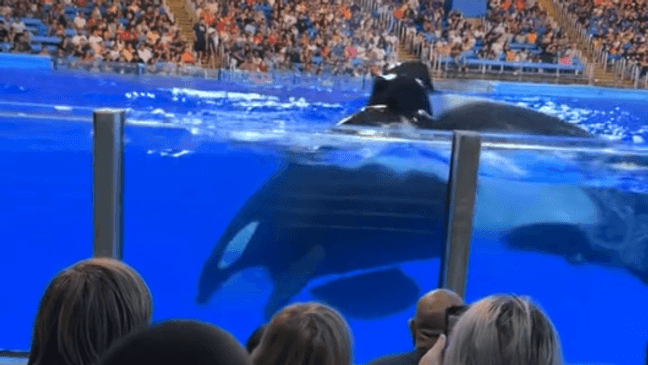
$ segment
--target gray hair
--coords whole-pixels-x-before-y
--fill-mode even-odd
[[[550,320],[537,305],[532,302],[529,298],[510,295],[497,295],[485,298],[475,304],[465,313],[461,316],[448,340],[448,345],[444,357],[444,365],[563,365],[561,348],[558,335]]]

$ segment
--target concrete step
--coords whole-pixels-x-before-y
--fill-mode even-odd
[[[194,39],[193,26],[193,19],[185,7],[184,3],[180,0],[167,0],[167,4],[172,12],[174,16],[176,22],[181,28],[183,33],[189,42],[193,43]]]

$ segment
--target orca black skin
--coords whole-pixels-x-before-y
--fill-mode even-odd
[[[205,263],[199,281],[197,303],[206,304],[231,276],[249,267],[264,267],[274,282],[274,289],[265,307],[266,319],[286,304],[312,280],[333,274],[356,275],[356,279],[343,279],[311,289],[311,293],[350,316],[365,318],[387,316],[415,305],[417,291],[397,267],[402,263],[440,257],[445,215],[447,181],[424,169],[398,173],[381,163],[369,162],[359,167],[344,167],[331,165],[301,164],[291,162],[284,166],[251,197],[228,225]],[[581,194],[582,200],[574,199],[577,211],[589,210],[601,226],[587,227],[589,217],[577,222],[540,223],[531,221],[515,227],[507,226],[501,230],[503,244],[515,250],[529,250],[564,256],[572,263],[589,262],[625,268],[644,281],[648,279],[648,200],[645,195],[614,197],[604,191],[574,188],[555,199],[557,206],[547,208],[552,218],[554,209],[574,207],[569,198]],[[591,136],[579,128],[538,112],[513,106],[478,103],[453,109],[434,120],[426,110],[427,91],[420,80],[399,76],[391,80],[383,78],[374,99],[384,100],[385,105],[369,106],[338,124],[382,126],[409,120],[415,126],[440,129],[484,130],[508,133],[515,132],[569,136]],[[363,290],[350,290],[351,286],[367,287],[376,276],[381,278],[383,291],[400,294],[381,299],[390,301],[363,315],[359,307],[372,305]],[[623,236],[602,237],[601,227],[623,221]],[[243,251],[233,263],[225,259],[230,246]],[[496,193],[494,201],[480,201],[495,206],[493,212],[501,211],[500,198]],[[521,191],[523,202],[528,194],[526,185]],[[366,270],[378,270],[378,274],[366,274]],[[503,187],[502,199],[510,192]],[[512,197],[513,206],[519,201]]]
[[[389,70],[388,74],[374,78],[373,90],[367,106],[357,113],[341,121],[337,125],[386,126],[402,122],[402,116],[406,117],[410,123],[421,129],[442,130],[462,130],[501,133],[515,133],[552,136],[593,137],[590,133],[576,126],[562,121],[558,118],[531,109],[509,104],[482,101],[469,103],[443,111],[437,116],[433,114],[428,95],[433,89],[427,67],[419,62],[401,64],[395,68]]]
[[[233,274],[248,267],[262,267],[267,269],[275,284],[274,290],[266,306],[266,319],[283,306],[313,278],[333,274],[342,274],[357,270],[377,268],[403,262],[440,257],[441,244],[433,244],[440,241],[444,217],[446,184],[422,173],[413,173],[403,176],[394,175],[389,169],[379,165],[367,165],[356,170],[326,165],[311,165],[289,164],[276,174],[256,193],[251,197],[227,228],[204,266],[199,283],[198,303],[206,303],[216,290]],[[252,222],[259,222],[240,258],[226,268],[219,268],[219,263],[227,247],[240,231]],[[403,310],[417,299],[409,298],[406,302],[391,306]],[[346,292],[338,294],[348,300],[352,298],[361,302],[368,298],[358,298]],[[392,297],[393,302],[403,301],[403,297]],[[391,281],[383,283],[387,291]]]

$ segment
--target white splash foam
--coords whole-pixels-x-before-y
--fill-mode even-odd
[[[69,106],[60,106],[56,105],[58,106],[54,106],[55,109],[61,111],[69,111],[73,110],[73,108]]]
[[[186,96],[204,99],[224,99],[226,98],[232,101],[247,100],[280,100],[276,97],[263,95],[256,93],[243,93],[237,92],[215,91],[208,91],[185,88],[172,88],[171,93],[175,96]]]

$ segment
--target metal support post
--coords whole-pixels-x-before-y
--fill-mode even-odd
[[[102,109],[94,111],[93,118],[93,126],[94,130],[93,143],[93,210],[94,232],[94,257],[107,257],[122,260],[123,231],[123,218],[122,214],[123,198],[123,138],[125,119],[125,112],[121,110]]]
[[[473,223],[481,145],[481,138],[478,133],[462,131],[454,131],[452,153],[450,163],[450,172],[448,186],[448,194],[446,210],[447,222],[447,228],[443,242],[443,251],[439,281],[439,287],[446,288],[455,292],[463,298],[465,293],[470,245]]]

